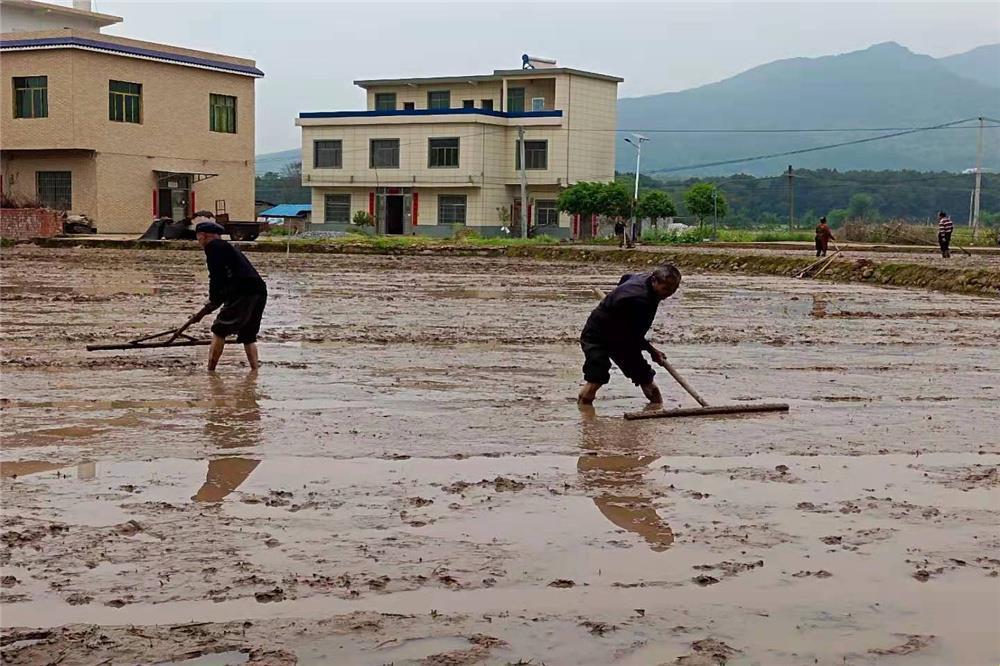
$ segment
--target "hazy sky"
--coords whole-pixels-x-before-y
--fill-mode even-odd
[[[300,135],[293,122],[299,111],[360,109],[364,103],[361,91],[352,84],[354,79],[489,73],[495,68],[519,68],[521,53],[557,58],[561,65],[624,76],[620,97],[679,90],[716,81],[776,59],[840,53],[894,40],[916,52],[939,57],[1000,41],[1000,6],[999,2],[786,3],[714,2],[618,3],[544,2],[529,4],[479,2],[439,3],[242,2],[238,1],[165,2],[96,0],[94,9],[126,18],[109,33],[253,58],[267,76],[257,83],[257,153],[298,147]]]

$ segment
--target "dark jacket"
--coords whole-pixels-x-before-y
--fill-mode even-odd
[[[644,338],[654,320],[660,300],[652,287],[650,273],[624,274],[619,282],[619,286],[609,293],[593,311],[587,321],[582,336],[600,340],[611,347],[651,350],[651,344]]]
[[[219,305],[239,296],[254,293],[266,293],[266,284],[243,253],[229,243],[221,239],[214,239],[204,247],[210,279],[209,292],[209,302]]]
[[[832,231],[828,225],[824,223],[819,223],[815,230],[816,239],[825,242],[835,239],[834,238]]]

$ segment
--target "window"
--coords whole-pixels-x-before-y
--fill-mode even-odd
[[[375,93],[375,111],[395,111],[397,102],[395,93]]]
[[[414,110],[415,108],[415,103],[413,102],[404,102],[403,106],[405,111],[406,110]]]
[[[555,200],[538,200],[536,203],[536,211],[537,226],[558,226],[559,222],[559,216]]]
[[[429,138],[429,153],[428,166],[431,168],[457,168],[459,165],[459,152],[460,138]]]
[[[38,171],[36,175],[36,182],[37,198],[49,208],[57,210],[70,210],[72,206],[72,180],[70,171]]]
[[[217,94],[210,94],[210,130],[215,132],[228,133],[237,133],[237,97]]]
[[[339,223],[343,224],[350,223],[350,194],[326,194],[324,197],[324,222],[329,223]]]
[[[507,99],[507,112],[524,112],[525,88],[508,88]]]
[[[468,99],[470,100],[463,100],[463,108],[467,109],[471,109],[475,108],[475,105],[474,100]]]
[[[525,170],[543,170],[547,169],[547,140],[527,140],[524,142],[525,152]],[[519,170],[521,168],[520,157],[520,142],[515,140],[515,169]]]
[[[13,77],[14,97],[14,118],[41,118],[48,117],[47,90],[47,76],[38,76],[34,77]]]
[[[446,109],[450,108],[450,91],[429,91],[427,94],[427,109]]]
[[[117,122],[141,123],[141,102],[142,84],[111,80],[109,80],[109,120]]]
[[[481,108],[487,110],[494,110],[494,103],[493,99],[481,99]]]
[[[531,100],[531,109],[533,112],[538,111],[543,111],[545,107],[545,102],[544,97],[533,97]]]
[[[438,224],[466,224],[466,209],[467,195],[438,195]]]
[[[313,168],[342,168],[342,140],[314,140],[314,151]]]
[[[370,139],[370,167],[375,168],[399,168],[399,139]]]

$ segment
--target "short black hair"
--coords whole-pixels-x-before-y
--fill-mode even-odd
[[[678,268],[671,263],[665,263],[652,271],[652,275],[653,279],[660,283],[664,283],[668,281],[674,281],[679,285],[681,281],[681,274]]]
[[[822,223],[826,223],[827,222],[827,218],[825,216],[821,216],[819,221]]]
[[[215,215],[213,212],[206,210],[202,210],[194,213],[191,219],[202,217],[211,219],[215,219]]]
[[[943,211],[939,211],[939,217],[947,217],[947,213],[946,212],[942,210]]]

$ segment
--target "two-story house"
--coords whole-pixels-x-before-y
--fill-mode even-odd
[[[226,210],[233,219],[254,220],[254,83],[263,75],[252,60],[118,37],[99,32],[122,19],[89,11],[89,2],[77,0],[72,8],[29,0],[1,0],[0,15],[5,31],[0,37],[0,164],[2,192],[19,199],[40,201],[49,207],[89,216],[102,233],[141,233],[155,217],[185,218],[197,209]]]
[[[302,183],[312,189],[312,228],[345,229],[359,209],[372,213],[379,233],[450,237],[459,228],[469,228],[485,236],[496,236],[520,218],[520,172],[519,129],[523,127],[529,225],[539,233],[565,237],[590,234],[575,221],[556,210],[556,197],[563,188],[580,181],[611,181],[614,176],[614,160],[617,86],[623,78],[554,66],[533,69],[497,70],[488,75],[355,81],[366,91],[367,107],[364,111],[302,112],[296,122],[302,129]]]

